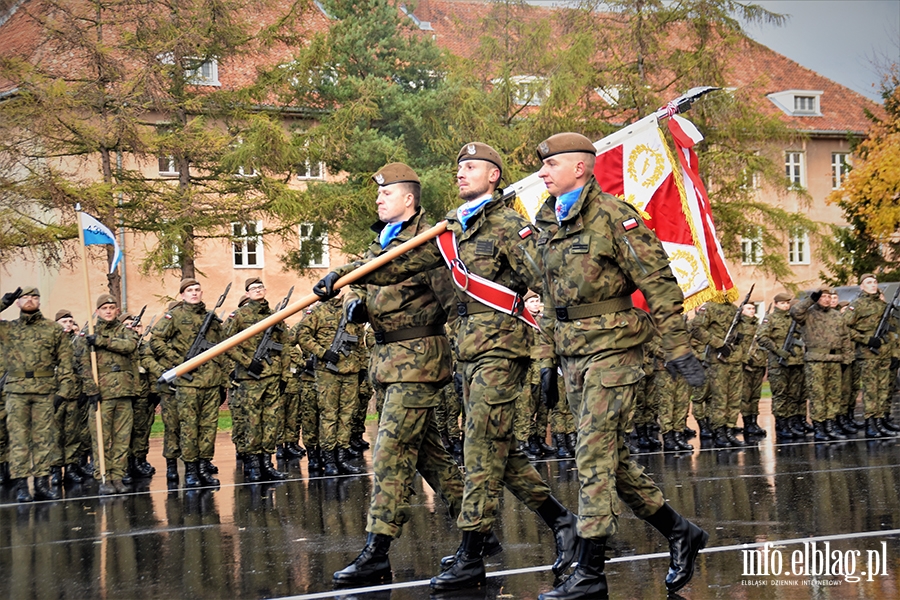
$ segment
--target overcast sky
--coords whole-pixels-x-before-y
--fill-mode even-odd
[[[754,0],[760,5],[772,12],[791,15],[783,27],[746,25],[747,33],[761,43],[805,66],[851,89],[880,102],[879,87],[881,79],[879,69],[874,65],[889,62],[900,63],[900,0]]]

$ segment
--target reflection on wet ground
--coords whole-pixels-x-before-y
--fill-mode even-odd
[[[362,548],[371,477],[309,478],[305,461],[289,463],[290,480],[270,485],[243,484],[228,436],[219,435],[216,460],[222,485],[214,490],[167,489],[165,479],[157,474],[142,490],[119,497],[96,497],[96,485],[67,490],[64,501],[17,505],[7,488],[0,495],[0,596],[17,600],[52,598],[213,598],[332,597],[403,600],[429,597],[428,584],[442,556],[455,551],[461,536],[432,492],[417,478],[411,520],[390,550],[394,576],[392,585],[333,592],[330,575],[350,562]],[[737,450],[699,450],[692,454],[654,453],[639,458],[675,508],[711,533],[692,583],[680,593],[687,598],[900,598],[900,440],[776,445],[768,437],[752,448]],[[488,560],[489,577],[485,588],[445,597],[473,599],[532,599],[552,587],[553,538],[548,528],[509,494],[505,496],[497,530],[505,551]],[[606,571],[613,598],[665,598],[666,546],[662,536],[622,507],[619,534],[611,540]],[[536,463],[564,505],[577,508],[578,486],[574,460],[555,460]],[[165,471],[157,439],[151,450],[159,474]],[[759,421],[771,431],[770,416]],[[367,437],[374,440],[374,423]]]

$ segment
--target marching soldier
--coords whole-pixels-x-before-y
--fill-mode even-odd
[[[759,410],[758,406],[766,370],[767,352],[759,345],[756,335],[758,324],[756,316],[756,306],[751,303],[743,305],[740,328],[746,348],[744,353],[743,374],[743,384],[741,410],[745,439],[749,436],[766,436],[766,431],[757,424]]]
[[[589,139],[576,133],[560,133],[540,143],[536,151],[543,165],[539,173],[550,195],[537,214],[545,307],[555,307],[556,323],[547,329],[552,336],[566,382],[567,399],[579,425],[576,455],[580,484],[578,527],[581,548],[576,571],[541,599],[605,597],[608,593],[604,569],[606,542],[617,530],[616,493],[639,515],[669,540],[670,563],[665,585],[670,593],[680,590],[692,577],[697,553],[704,547],[709,535],[670,508],[658,487],[631,458],[625,442],[631,423],[636,384],[643,377],[641,345],[652,337],[654,323],[661,336],[661,346],[671,369],[684,375],[691,385],[703,383],[703,368],[693,355],[682,317],[683,296],[671,270],[665,250],[634,209],[624,201],[603,192],[593,176],[595,150]],[[631,294],[640,289],[648,304],[653,318],[632,306]]]
[[[55,315],[56,322],[60,325],[73,345],[73,372],[77,375],[74,379],[75,383],[72,389],[72,397],[67,398],[63,401],[59,399],[55,414],[59,433],[60,457],[59,464],[65,466],[65,481],[72,484],[82,483],[84,478],[78,465],[81,457],[82,443],[82,427],[86,417],[83,403],[79,401],[82,394],[79,359],[81,352],[75,352],[74,347],[76,343],[83,344],[83,337],[77,335],[77,331],[71,311],[62,308]]]
[[[74,396],[74,382],[72,345],[61,327],[54,322],[44,318],[40,311],[40,293],[34,286],[4,294],[0,302],[0,312],[15,303],[20,310],[19,318],[12,321],[0,321],[0,346],[8,369],[4,393],[6,401],[10,478],[16,481],[17,502],[60,499],[59,492],[49,485],[50,469],[59,451],[58,432],[54,415],[54,403]],[[34,475],[34,497],[29,492],[27,478]]]
[[[316,367],[317,359],[314,355],[303,350],[298,344],[301,320],[290,331],[289,338],[293,351],[299,352],[301,360],[300,364],[301,370],[299,375],[300,385],[299,416],[304,445],[307,451],[308,461],[308,468],[311,473],[321,471],[324,467],[323,458],[319,438],[320,422],[319,397],[316,388]],[[306,309],[302,319],[306,319],[312,313],[312,309]]]
[[[103,448],[98,440],[96,427],[91,427],[93,442],[93,457],[99,457],[102,451],[106,464],[108,480],[100,484],[99,492],[103,495],[128,492],[126,485],[132,482],[127,469],[129,449],[133,425],[133,402],[140,390],[140,378],[136,353],[138,339],[135,333],[118,321],[118,303],[112,295],[104,294],[98,298],[94,333],[84,336],[90,350],[82,354],[80,369],[84,393],[90,398],[89,423],[96,424],[96,411],[100,411]],[[96,353],[98,383],[93,380],[90,348]],[[96,468],[93,475],[97,481],[103,479],[100,469]]]
[[[785,350],[785,345],[793,319],[789,312],[792,296],[784,291],[775,295],[773,302],[774,308],[763,320],[758,330],[757,337],[759,346],[768,351],[768,379],[770,384],[772,397],[772,412],[775,419],[776,439],[786,441],[796,438],[801,439],[806,437],[802,422],[806,420],[806,407],[804,399],[803,351],[797,347],[802,344],[798,331],[794,332],[788,345],[790,349]]]
[[[155,473],[155,469],[146,459],[149,452],[149,440],[159,396],[151,391],[156,387],[156,379],[150,380],[151,375],[144,365],[144,357],[150,354],[149,346],[143,340],[143,323],[134,324],[134,317],[130,315],[123,315],[119,318],[126,328],[134,332],[138,341],[136,356],[138,363],[139,381],[138,392],[132,405],[133,419],[133,425],[128,460],[128,471],[133,478],[150,478]]]
[[[179,445],[182,460],[185,466],[185,486],[192,488],[203,485],[218,486],[220,481],[213,476],[211,461],[214,455],[218,416],[218,409],[222,402],[223,372],[216,360],[205,363],[190,373],[188,377],[176,378],[174,400],[178,417]],[[179,288],[181,301],[168,311],[154,329],[150,342],[152,350],[160,363],[173,367],[183,362],[200,331],[207,314],[200,283],[195,279],[189,278],[181,281]],[[212,344],[221,340],[221,322],[214,316],[206,338]]]

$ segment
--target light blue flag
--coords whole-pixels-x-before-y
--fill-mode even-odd
[[[114,272],[122,256],[120,248],[112,231],[98,220],[87,213],[81,212],[81,225],[83,229],[85,244],[86,246],[95,245],[114,245],[114,260],[109,272]]]

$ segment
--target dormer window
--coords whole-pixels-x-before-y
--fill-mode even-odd
[[[821,109],[821,103],[822,91],[806,90],[788,90],[769,94],[766,97],[781,110],[786,114],[790,116],[801,116],[805,117],[814,116],[822,116]]]

